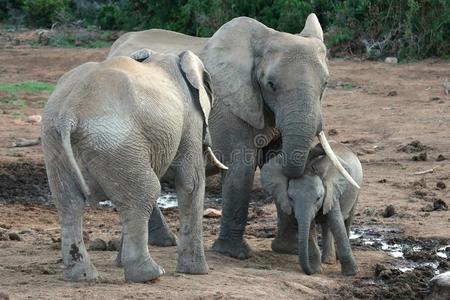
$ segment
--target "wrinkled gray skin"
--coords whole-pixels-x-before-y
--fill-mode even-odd
[[[230,168],[222,175],[223,193],[223,211],[219,238],[214,242],[213,249],[221,253],[244,260],[251,255],[250,249],[243,237],[248,214],[249,197],[256,167],[265,161],[262,150],[272,145],[277,140],[282,139],[282,152],[284,156],[283,173],[290,178],[299,177],[303,172],[313,139],[321,129],[322,120],[320,100],[329,75],[326,60],[326,50],[323,40],[323,32],[315,15],[311,14],[306,21],[304,29],[299,35],[295,35],[276,31],[250,18],[240,17],[232,20],[224,25],[209,39],[196,38],[168,31],[154,29],[145,31],[128,33],[119,38],[113,45],[108,56],[127,55],[141,48],[149,48],[164,52],[177,53],[185,49],[190,49],[200,57],[211,76],[216,101],[209,118],[212,143],[217,157]],[[289,233],[295,232],[295,226],[293,230],[280,230],[276,239],[290,241],[293,237]],[[160,228],[163,221],[155,219],[151,223]],[[207,167],[207,174],[218,173],[217,169]],[[281,229],[292,226],[281,221]],[[168,240],[161,234],[158,239]],[[160,245],[165,243],[155,242]]]
[[[50,186],[60,218],[65,279],[74,281],[95,279],[98,274],[87,253],[82,234],[82,215],[85,201],[97,202],[109,198],[118,209],[123,227],[123,244],[120,260],[124,267],[125,280],[137,282],[146,282],[164,274],[164,270],[154,262],[149,254],[147,244],[149,218],[160,217],[156,202],[160,192],[160,178],[169,169],[173,170],[180,211],[177,272],[203,274],[209,272],[205,258],[202,236],[202,217],[205,181],[204,149],[210,142],[207,121],[211,106],[210,78],[199,58],[190,51],[176,55],[165,55],[154,53],[142,63],[128,57],[115,57],[100,63],[86,63],[65,74],[59,81],[44,110],[42,128],[42,142]]]
[[[296,179],[289,179],[283,174],[279,156],[273,157],[261,170],[261,180],[264,188],[272,194],[276,200],[277,208],[283,217],[289,219],[287,222],[293,222],[298,224],[298,246],[299,262],[305,272],[310,275],[321,271],[321,261],[332,264],[335,260],[335,253],[333,235],[336,241],[338,257],[341,263],[343,275],[354,275],[359,270],[352,253],[348,236],[358,198],[359,189],[350,184],[338,171],[326,156],[320,155],[310,159],[303,175]],[[340,159],[341,163],[358,184],[362,184],[363,175],[361,165],[356,155],[349,148],[337,143],[330,143],[333,149]],[[321,257],[317,241],[315,225],[317,221],[322,227],[323,252]],[[290,246],[292,250],[296,246],[291,241]],[[319,144],[315,149],[320,151],[321,148]]]

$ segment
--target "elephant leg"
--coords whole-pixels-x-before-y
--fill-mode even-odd
[[[252,251],[243,236],[248,216],[249,199],[255,171],[256,163],[255,154],[252,150],[248,150],[246,154],[244,150],[243,156],[245,153],[247,158],[241,157],[234,158],[236,162],[228,166],[229,168],[223,179],[222,191],[223,199],[223,206],[219,238],[213,243],[213,250],[228,256],[240,259],[246,259],[252,255]]]
[[[336,262],[336,252],[334,244],[334,239],[332,234],[326,221],[321,223],[322,231],[322,241],[323,245],[322,256],[322,262],[326,264],[335,264]]]
[[[298,254],[298,226],[297,221],[294,215],[288,215],[283,212],[277,202],[277,233],[276,238],[272,241],[271,246],[273,251],[278,253],[291,254]]]
[[[320,251],[317,240],[317,234],[315,221],[314,219],[311,223],[309,239],[308,246],[309,244],[309,250],[308,248],[310,265],[313,271],[313,273],[320,273],[321,271],[321,260]]]
[[[61,237],[62,243],[61,248],[64,265],[64,279],[71,281],[90,280],[95,279],[99,276],[97,271],[91,262],[84,243],[82,234],[83,214],[85,200],[80,190],[73,179],[73,175],[66,171],[63,166],[68,164],[61,161],[56,165],[57,157],[51,164],[47,164],[47,170],[51,191],[58,211],[61,228]]]
[[[175,246],[177,243],[177,239],[175,234],[173,234],[169,228],[161,211],[157,205],[154,205],[152,213],[148,221],[148,244],[161,247]],[[116,265],[122,268],[121,254],[122,256],[123,235],[121,238],[121,245],[118,252],[116,259]]]
[[[337,255],[341,265],[342,274],[349,276],[354,275],[358,272],[358,267],[353,255],[346,229],[340,208],[339,203],[336,203],[328,215],[328,219],[330,226],[332,232],[336,241]]]
[[[146,156],[135,154],[127,154],[131,161],[123,159],[119,161],[114,161],[114,157],[103,154],[103,156],[95,161],[91,161],[90,166],[90,170],[96,174],[96,178],[106,193],[118,209],[120,215],[122,226],[122,244],[119,262],[123,265],[124,269],[125,280],[135,282],[146,282],[158,278],[164,274],[164,269],[157,265],[151,257],[148,250],[148,221],[156,204],[156,201],[160,193],[160,183],[157,176],[148,163],[140,163],[134,158]],[[103,175],[108,173],[108,177]]]
[[[177,164],[175,180],[175,184],[178,201],[180,220],[179,238],[177,248],[178,256],[176,270],[177,272],[193,274],[207,274],[209,270],[204,251],[203,238],[203,228],[202,224],[203,218],[203,207],[205,188],[205,169],[202,149],[196,149],[190,153],[197,153],[200,155],[193,155],[185,156]]]
[[[176,235],[172,233],[166,222],[165,218],[160,209],[157,205],[154,208],[149,220],[148,227],[149,238],[148,241],[149,245],[151,245],[163,247],[174,246],[177,244],[177,240]]]

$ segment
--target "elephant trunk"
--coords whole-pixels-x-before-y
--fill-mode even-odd
[[[305,213],[303,213],[303,217],[297,217],[298,223],[298,238],[299,246],[298,244],[299,256],[299,263],[306,274],[310,275],[314,273],[313,269],[311,268],[309,254],[309,239],[311,222],[311,218],[307,217]],[[297,211],[296,214],[297,216]]]
[[[282,166],[284,175],[289,178],[299,178],[303,173],[307,162],[307,158],[312,144],[317,132],[318,127],[321,123],[320,104],[318,105],[305,105],[300,109],[290,109],[287,107],[276,115],[277,125],[281,132],[283,144],[282,147],[283,152]]]

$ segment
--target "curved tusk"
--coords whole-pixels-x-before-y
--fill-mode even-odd
[[[360,187],[351,176],[345,169],[339,161],[328,142],[326,138],[325,133],[321,131],[318,136],[324,150],[326,154],[331,161],[332,163],[345,178],[353,185],[359,189],[360,189]]]
[[[211,148],[211,147],[208,146],[207,149],[207,153],[214,165],[221,169],[226,170],[228,170],[228,167],[226,166],[221,162],[220,162],[214,154]]]

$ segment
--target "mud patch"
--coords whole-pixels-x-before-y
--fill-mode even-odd
[[[364,299],[424,299],[429,293],[428,282],[435,275],[431,267],[422,267],[410,272],[404,273],[397,269],[386,265],[378,264],[374,266],[373,276],[364,278],[357,280],[350,286],[345,286],[339,289],[338,293],[342,298],[349,299],[353,298]]]
[[[413,153],[421,152],[426,150],[430,150],[432,148],[430,147],[425,145],[418,140],[415,140],[407,144],[401,145],[397,148],[397,150],[398,152]]]
[[[31,161],[7,163],[0,165],[0,201],[25,203],[32,202],[39,202],[49,205],[51,197],[44,164]]]

